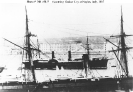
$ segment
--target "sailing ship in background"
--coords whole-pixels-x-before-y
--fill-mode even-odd
[[[126,46],[125,42],[124,37],[130,35],[126,35],[123,30],[123,17],[121,14],[121,33],[116,37],[120,37],[120,45],[118,46],[114,45],[119,49],[117,50],[112,50],[114,53],[115,54],[120,66],[121,66],[122,72],[119,76],[120,77],[112,78],[107,78],[109,77],[102,78],[104,77],[99,78],[91,76],[91,78],[88,77],[88,74],[91,75],[91,69],[106,69],[108,60],[107,58],[104,58],[100,60],[95,58],[96,59],[90,60],[89,55],[90,54],[89,50],[88,37],[87,40],[87,54],[83,54],[83,56],[80,60],[78,63],[78,61],[62,62],[59,63],[58,61],[54,59],[54,51],[52,54],[52,59],[51,59],[47,62],[43,62],[43,64],[38,62],[40,60],[34,60],[33,57],[33,53],[31,53],[36,51],[46,55],[46,54],[42,52],[39,48],[33,48],[30,41],[30,37],[36,35],[34,35],[29,32],[28,25],[28,21],[27,10],[26,13],[26,38],[25,43],[26,41],[25,47],[22,47],[6,39],[5,40],[17,46],[25,51],[27,60],[24,62],[25,67],[24,71],[27,72],[27,75],[23,74],[23,76],[21,77],[23,80],[15,82],[11,82],[7,80],[7,83],[2,83],[0,84],[3,91],[4,92],[4,90],[8,90],[13,92],[22,90],[22,92],[39,92],[51,90],[51,91],[58,90],[56,91],[63,90],[70,90],[74,91],[93,90],[117,90],[118,88],[118,86],[123,89],[128,90],[128,89],[132,89],[133,85],[133,78],[129,76],[128,69],[126,53],[126,49],[130,49]],[[63,67],[67,69],[72,69],[74,68],[79,69],[77,68],[84,69],[85,71],[85,76],[81,78],[77,77],[66,76],[55,78],[54,79],[50,78],[46,81],[43,81],[38,83],[35,70],[36,68],[51,69],[56,68],[54,69],[59,70],[58,67],[59,65],[59,68],[63,70]],[[117,56],[116,51],[121,52],[121,61]],[[71,60],[71,53],[69,50],[69,60]],[[110,42],[109,40],[105,38],[106,40]],[[10,90],[10,89],[14,89],[15,90]],[[44,61],[46,60],[41,60]]]

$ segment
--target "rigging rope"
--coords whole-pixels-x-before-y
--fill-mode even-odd
[[[104,35],[111,35],[109,34],[104,34],[91,32],[86,31],[82,31],[70,28],[66,28],[54,25],[51,26],[53,26],[57,28],[59,28],[63,29],[76,31],[84,33],[88,33],[99,34],[103,36]],[[65,33],[77,35],[81,36],[85,36],[87,34],[83,35],[79,34],[70,32],[66,32],[62,30],[59,32],[64,32]],[[47,24],[43,22],[33,21],[35,20],[29,20],[32,22],[42,24],[49,25],[49,26],[52,24]],[[102,22],[98,23],[86,24],[87,25],[92,25],[97,24],[106,23],[108,22]],[[76,23],[75,25],[77,25]],[[55,29],[54,28],[54,30],[55,30]],[[58,31],[59,31],[59,30],[58,29]]]

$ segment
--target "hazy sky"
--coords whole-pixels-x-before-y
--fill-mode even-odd
[[[29,25],[29,29],[32,33],[37,35],[39,39],[47,38],[60,37],[84,36],[109,35],[114,35],[119,33],[120,31],[120,27],[121,9],[121,5],[122,5],[124,24],[124,31],[128,34],[133,34],[133,3],[114,3],[94,4],[44,4],[35,4],[15,3],[0,3],[0,46],[4,45],[3,44],[3,38],[9,39],[9,40],[14,42],[15,43],[19,43],[17,42],[24,39],[24,37],[26,29],[26,18],[25,5],[27,9],[27,13],[29,21],[28,23]]]
[[[120,33],[119,32],[120,24],[120,16],[121,12],[120,10],[121,4],[108,4],[110,3],[105,4],[25,4],[15,3],[9,4],[0,4],[0,37],[4,37],[8,39],[19,38],[23,37],[25,33],[25,5],[26,5],[28,14],[29,22],[29,29],[33,34],[37,34],[39,38],[46,38],[72,36],[87,36],[87,32],[89,36],[92,35],[105,35],[110,34],[108,35]],[[123,9],[124,25],[124,30],[128,33],[132,33],[133,35],[133,25],[132,27],[133,21],[133,4],[122,4]]]
[[[133,3],[114,3],[94,4],[51,4],[53,3],[47,4],[35,4],[15,3],[0,3],[0,47],[3,43],[3,39],[1,38],[6,38],[16,43],[18,43],[18,41],[22,40],[25,34],[26,28],[26,18],[25,5],[27,9],[27,13],[29,21],[28,23],[29,25],[29,29],[32,33],[37,35],[39,39],[48,38],[65,37],[80,36],[84,36],[109,35],[114,35],[119,33],[120,31],[121,6],[122,6],[124,23],[124,31],[128,34],[133,34]]]

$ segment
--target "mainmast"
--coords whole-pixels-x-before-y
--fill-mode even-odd
[[[87,37],[87,45],[86,43],[87,47],[86,50],[87,48],[87,54],[83,54],[84,67],[85,69],[86,78],[88,78],[88,70],[90,73],[90,66],[89,68],[90,64],[89,66],[90,58],[89,46],[88,39],[88,34]]]
[[[32,58],[31,47],[30,41],[30,37],[33,36],[29,31],[28,26],[28,19],[26,7],[25,6],[26,16],[26,47],[27,51],[26,52],[28,55],[28,61],[29,61],[32,74],[33,78],[33,82],[36,83],[36,81],[34,69]]]

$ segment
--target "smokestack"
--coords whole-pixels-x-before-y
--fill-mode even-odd
[[[73,60],[71,58],[71,51],[68,51],[68,61],[69,61]]]
[[[55,58],[54,51],[52,51],[52,59]]]

